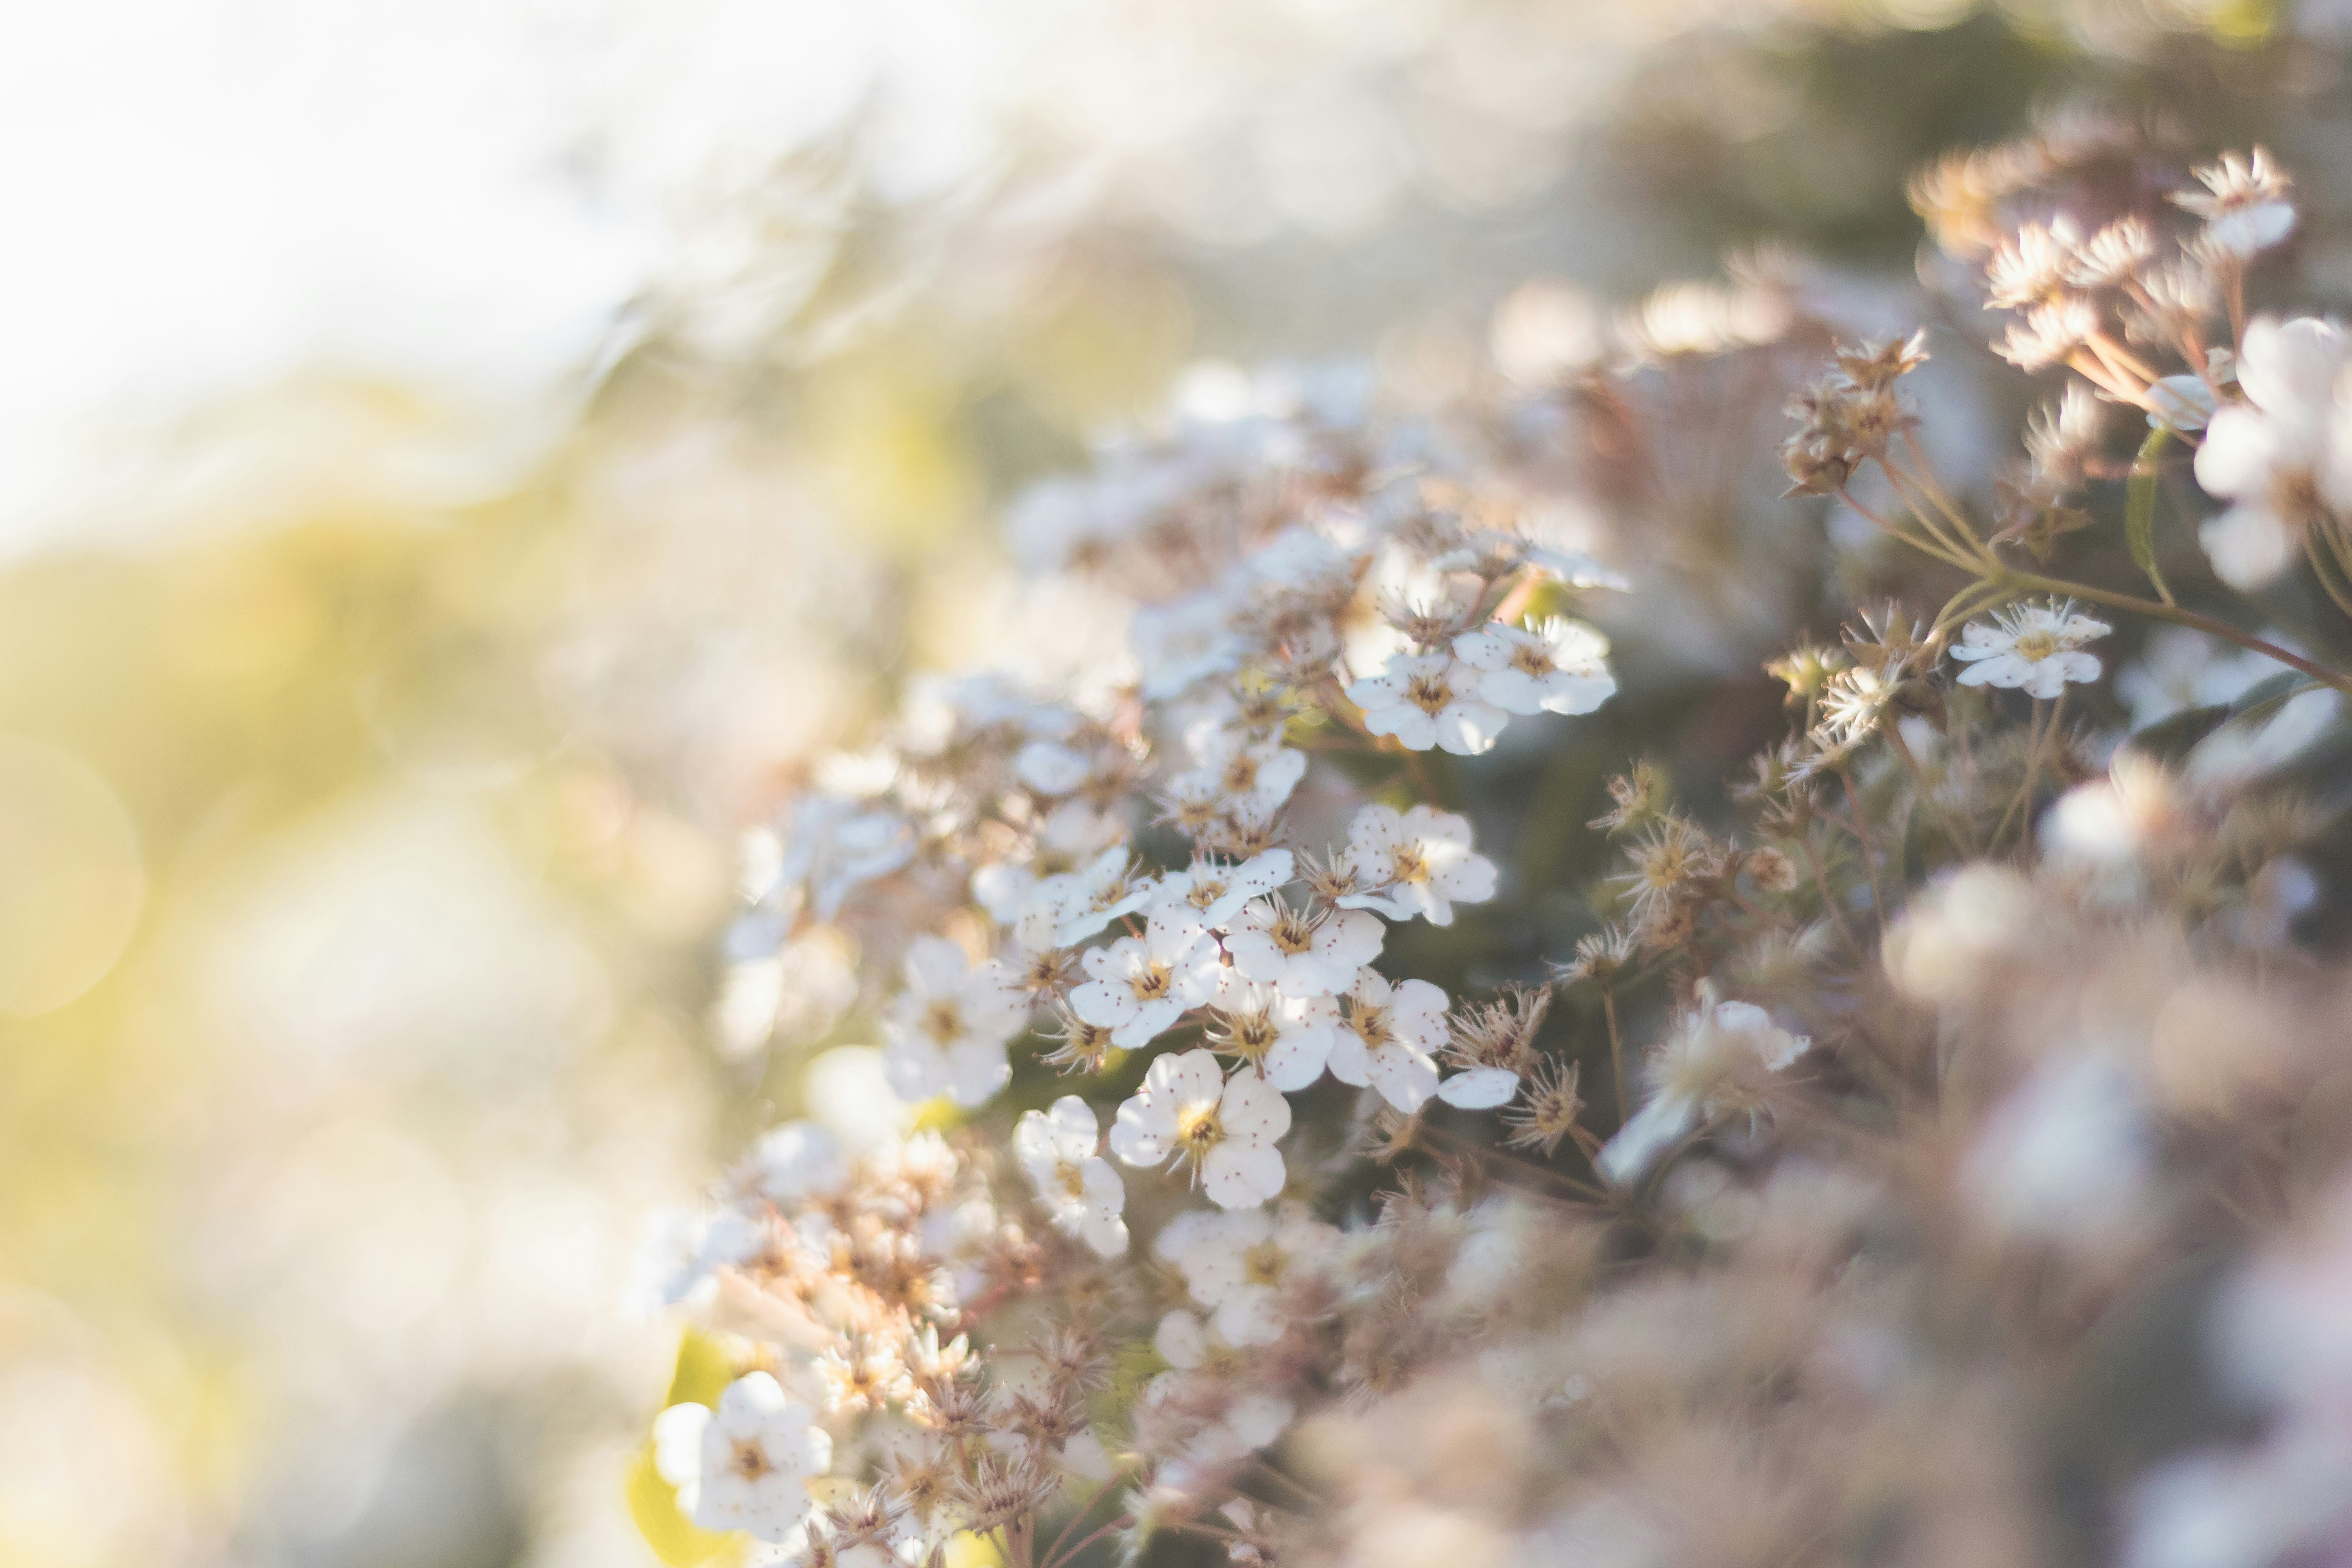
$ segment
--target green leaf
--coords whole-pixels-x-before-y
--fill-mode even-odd
[[[2168,605],[2174,599],[2161,574],[2158,563],[2154,540],[2160,456],[2173,436],[2169,427],[2160,426],[2154,429],[2139,450],[2131,469],[2127,485],[2126,521],[2126,541],[2132,558]]]
[[[2231,722],[2250,721],[2267,717],[2303,691],[2318,687],[2321,683],[2298,671],[2284,670],[2253,684],[2229,705],[2229,719]]]

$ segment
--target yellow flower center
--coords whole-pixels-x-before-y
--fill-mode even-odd
[[[1345,1024],[1360,1037],[1368,1050],[1375,1050],[1390,1042],[1394,1037],[1387,1020],[1387,1008],[1358,1003],[1351,1005]]]
[[[1196,1160],[1225,1139],[1226,1134],[1221,1123],[1218,1102],[1204,1102],[1186,1107],[1179,1111],[1176,1120],[1176,1137],[1180,1149]]]
[[[1531,677],[1540,678],[1554,672],[1556,667],[1549,650],[1540,644],[1515,644],[1510,661],[1513,668]]]
[[[728,1467],[730,1472],[747,1480],[756,1480],[772,1472],[774,1468],[760,1442],[755,1439],[741,1439],[734,1443]]]
[[[1401,884],[1419,884],[1427,881],[1431,868],[1428,861],[1418,844],[1401,844],[1392,852],[1391,880]]]
[[[1226,1048],[1231,1053],[1251,1062],[1261,1060],[1277,1040],[1277,1030],[1273,1019],[1265,1013],[1236,1015],[1232,1021]]]
[[[964,1033],[959,1005],[953,1000],[936,1000],[926,1007],[921,1025],[922,1032],[943,1048]]]
[[[2040,662],[2060,650],[2060,644],[2055,635],[2046,629],[2035,628],[2018,637],[2013,646],[2013,651],[2017,657],[2029,662]]]
[[[1083,1166],[1067,1161],[1057,1162],[1056,1175],[1058,1182],[1067,1195],[1073,1198],[1082,1198],[1085,1194],[1085,1181]]]
[[[1285,1254],[1276,1243],[1270,1239],[1249,1249],[1243,1259],[1244,1279],[1247,1283],[1261,1285],[1273,1285],[1280,1280],[1286,1259]]]
[[[1268,931],[1269,937],[1286,956],[1296,956],[1312,950],[1313,926],[1304,916],[1286,912]]]
[[[1405,700],[1433,717],[1453,700],[1454,695],[1448,682],[1441,676],[1414,676],[1409,680],[1405,694]]]
[[[1155,961],[1148,963],[1132,976],[1130,983],[1133,994],[1139,1002],[1151,1002],[1165,998],[1170,994],[1172,985],[1171,971],[1165,963]]]

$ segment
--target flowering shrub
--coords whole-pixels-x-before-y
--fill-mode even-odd
[[[1187,423],[1033,493],[1013,520],[1025,563],[1133,601],[1131,667],[1071,692],[972,674],[844,790],[796,802],[751,890],[766,942],[855,951],[889,1091],[922,1111],[921,1131],[775,1129],[680,1245],[667,1294],[700,1310],[733,1362],[725,1392],[660,1415],[655,1462],[695,1525],[747,1531],[758,1562],[927,1563],[987,1544],[1020,1568],[1211,1552],[1242,1563],[2261,1563],[2352,1549],[2351,1187],[2305,1103],[2352,1072],[2344,970],[2327,956],[2326,882],[2307,855],[2327,823],[2286,767],[2352,689],[2324,622],[2292,647],[2236,594],[2294,572],[2352,610],[2352,471],[2339,448],[2348,339],[2333,322],[2248,312],[2248,278],[2296,228],[2286,177],[2260,152],[2194,173],[2119,125],[2081,121],[1930,170],[1915,193],[1934,234],[2009,321],[1998,352],[2021,371],[2067,376],[2009,472],[1944,476],[1913,383],[1930,357],[1927,331],[1851,342],[1801,275],[1747,279],[1778,310],[1643,311],[1619,363],[1463,406],[1380,415],[1344,388],[1266,383],[1249,415]],[[1793,487],[1911,552],[1853,544],[1830,574],[1854,591],[1834,645],[1785,626],[1768,662],[1789,717],[1718,810],[1682,806],[1669,768],[1630,756],[1597,822],[1617,867],[1591,886],[1534,886],[1478,770],[1554,752],[1643,689],[1594,620],[1646,647],[1645,616],[1680,593],[1675,549],[1564,526],[1559,464],[1606,432],[1667,481],[1721,450],[1721,434],[1667,417],[1682,378],[1814,362],[1781,456]],[[2085,1384],[2156,1283],[2188,1269],[2238,1375],[2239,1412],[2139,1446],[2084,1426],[2083,1410],[2139,1407]],[[2217,638],[2253,661],[2231,691],[2125,732],[2103,684],[2120,656],[2140,691],[2219,666]],[[2191,477],[2218,505],[2195,528],[2211,577],[2165,537]],[[1779,724],[1766,688],[1731,683],[1738,725]],[[2193,1345],[2174,1369],[2183,1388],[2219,1386]]]

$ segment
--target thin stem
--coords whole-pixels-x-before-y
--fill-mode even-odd
[[[1070,1546],[1066,1553],[1057,1558],[1051,1559],[1041,1568],[1060,1568],[1062,1564],[1075,1560],[1077,1554],[1098,1540],[1117,1530],[1135,1523],[1133,1514],[1122,1514]]]
[[[2335,562],[2332,574],[2328,556],[2314,535],[2306,531],[2304,547],[2323,588],[2340,611],[2352,616],[2352,584],[2340,584],[2338,578],[2346,573],[2341,559]]]
[[[1850,947],[1859,952],[1862,948],[1829,885],[1824,869],[1808,835],[1801,835],[1796,839],[1804,856],[1822,897],[1825,911]]]
[[[1046,1551],[1045,1563],[1050,1565],[1058,1559],[1064,1543],[1078,1524],[1092,1512],[1095,1508],[1118,1482],[1119,1478],[1116,1470],[1113,1475],[1103,1482],[1065,1525]]]
[[[2003,570],[2000,580],[2011,585],[2108,605],[2201,630],[2288,666],[2337,690],[2352,695],[2352,677],[2302,658],[2215,617],[2160,602],[2036,574]]]
[[[1612,1065],[1617,1107],[1621,1126],[1630,1117],[1629,1099],[1625,1075],[1622,1045],[1613,997],[1613,987],[1603,985],[1602,998],[1610,1041]]]
[[[1888,535],[1925,553],[1966,571],[1978,571],[1977,567],[1954,552],[1940,539],[1924,540],[1894,525],[1853,497],[1850,490],[1842,487],[1836,493],[1847,505]]]
[[[1848,767],[1842,765],[1835,771],[1843,785],[1853,818],[1853,828],[1864,865],[1873,895],[1873,901],[1882,940],[1885,936],[1886,911],[1877,870],[1874,847],[1869,832],[1866,815]]]

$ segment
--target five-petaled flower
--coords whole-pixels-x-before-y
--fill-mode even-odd
[[[1360,891],[1339,899],[1344,908],[1376,910],[1400,921],[1419,915],[1440,926],[1452,923],[1454,901],[1480,902],[1494,897],[1496,879],[1493,862],[1473,852],[1470,825],[1465,817],[1418,804],[1402,814],[1389,806],[1375,805],[1361,808],[1351,822],[1347,859]]]
[[[1364,727],[1374,735],[1392,735],[1408,750],[1424,751],[1435,746],[1459,755],[1478,755],[1489,750],[1507,721],[1507,714],[1481,693],[1482,671],[1446,652],[1393,654],[1381,674],[1358,680],[1347,688],[1347,698],[1364,710]]]
[[[1344,992],[1352,984],[1357,971],[1381,953],[1385,930],[1378,917],[1365,910],[1330,910],[1319,915],[1291,908],[1278,898],[1252,900],[1239,910],[1224,943],[1234,968],[1245,979],[1271,984],[1288,996],[1329,996]]]
[[[1220,964],[1215,939],[1191,913],[1163,908],[1152,914],[1142,937],[1124,937],[1108,946],[1087,951],[1082,963],[1091,980],[1072,989],[1070,1005],[1080,1020],[1111,1029],[1113,1044],[1123,1049],[1138,1049],[1174,1025],[1187,1009],[1206,1002],[1215,984]]]
[[[1346,1000],[1346,1012],[1334,1032],[1328,1065],[1334,1077],[1349,1084],[1374,1087],[1391,1106],[1408,1114],[1417,1111],[1437,1089],[1440,1074],[1433,1056],[1448,1041],[1447,998],[1442,990],[1428,982],[1411,978],[1395,986],[1375,971],[1362,970]]]
[[[1460,661],[1478,671],[1477,694],[1486,702],[1512,714],[1528,715],[1545,711],[1565,714],[1591,713],[1616,691],[1616,684],[1605,663],[1608,640],[1591,626],[1556,616],[1529,627],[1496,622],[1454,638],[1454,648]]]
[[[962,948],[951,940],[929,935],[917,937],[908,946],[905,965],[907,986],[893,1003],[886,1021],[885,1066],[892,1089],[902,1099],[917,1102],[945,1091],[959,1106],[977,1107],[994,1095],[1010,1078],[1005,1045],[1021,1029],[1029,1010],[1010,970],[994,960],[973,967]]]
[[[1108,1141],[1113,1151],[1124,1163],[1139,1167],[1158,1166],[1172,1156],[1190,1166],[1209,1197],[1223,1208],[1245,1208],[1278,1196],[1286,1182],[1285,1165],[1276,1143],[1290,1126],[1291,1111],[1283,1094],[1255,1071],[1244,1070],[1227,1079],[1211,1051],[1197,1049],[1155,1058],[1137,1093],[1121,1106]]]
[[[789,1398],[773,1376],[761,1370],[738,1379],[722,1393],[716,1410],[700,1404],[680,1404],[666,1409],[654,1424],[656,1471],[677,1488],[678,1508],[699,1528],[713,1531],[743,1530],[764,1542],[782,1542],[804,1521],[812,1506],[806,1480],[829,1469],[833,1445],[810,1407]]]
[[[1961,684],[2021,689],[2036,699],[2057,698],[2066,683],[2096,681],[2103,667],[2096,656],[2080,650],[2083,645],[2109,634],[2111,626],[2074,611],[2072,602],[2016,605],[1997,613],[1991,625],[1975,621],[1965,626],[1962,640],[1951,648],[1952,658],[1971,664],[1958,678]]]

